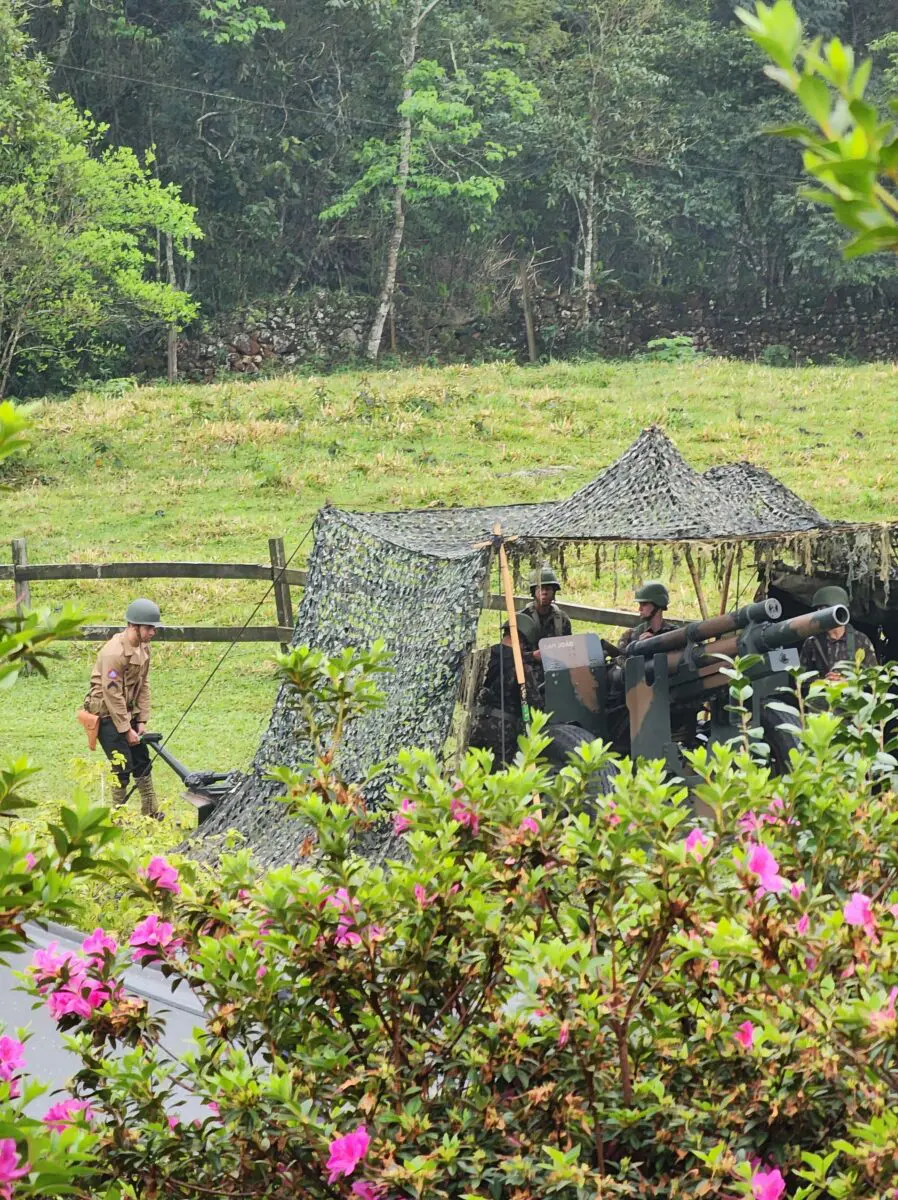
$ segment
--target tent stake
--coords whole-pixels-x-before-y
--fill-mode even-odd
[[[698,603],[702,619],[707,620],[709,616],[708,609],[697,568],[694,559],[691,546],[687,545],[685,549],[685,556],[693,582]]]
[[[727,612],[728,599],[735,556],[735,547],[729,551],[727,558],[724,577],[722,585],[720,605],[720,614],[723,615]]]
[[[493,528],[497,539],[499,561],[512,644],[512,650],[516,679],[520,689],[522,715],[525,728],[530,725],[531,717],[528,700],[523,660],[518,635],[513,585],[504,543],[501,539],[501,528],[498,524]]]

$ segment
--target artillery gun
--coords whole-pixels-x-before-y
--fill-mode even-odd
[[[783,727],[784,717],[767,709],[776,693],[792,687],[791,670],[799,666],[798,648],[807,638],[848,623],[851,614],[842,604],[782,621],[779,601],[768,599],[707,620],[695,622],[657,636],[630,643],[624,655],[610,661],[598,635],[590,633],[541,640],[540,647],[545,676],[545,707],[552,723],[578,725],[593,736],[609,741],[620,754],[664,760],[673,772],[685,776],[680,744],[693,739],[698,714],[705,713],[703,732],[709,742],[725,742],[736,736],[735,716],[730,710],[729,677],[723,673],[726,658],[757,656],[759,660],[746,672],[753,683],[752,725],[763,727],[780,767],[795,739]]]

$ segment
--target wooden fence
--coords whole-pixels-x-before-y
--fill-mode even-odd
[[[198,626],[162,625],[156,636],[161,641],[199,642],[279,642],[285,651],[293,635],[294,611],[291,588],[305,586],[307,574],[304,570],[287,567],[283,538],[269,538],[269,563],[148,562],[29,564],[25,539],[13,539],[11,565],[0,564],[0,581],[9,580],[13,584],[16,604],[20,611],[32,607],[31,584],[44,581],[81,581],[164,578],[246,580],[270,583],[273,594],[277,624],[252,626]],[[632,627],[640,620],[633,612],[565,603],[560,606],[572,619],[594,624]],[[119,625],[84,625],[77,637],[92,640],[106,640],[123,627]],[[505,610],[504,596],[484,596],[483,608],[493,610]],[[515,596],[515,605],[520,607],[529,602],[530,596]]]

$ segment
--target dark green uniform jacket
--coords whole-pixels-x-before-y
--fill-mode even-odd
[[[641,621],[635,626],[627,630],[618,644],[618,652],[623,653],[630,642],[639,638],[649,627],[648,621]],[[664,619],[658,632],[659,634],[673,630],[679,627]]]
[[[871,641],[865,634],[848,624],[843,639],[832,639],[825,632],[806,639],[802,646],[800,656],[800,665],[803,670],[813,670],[824,676],[833,670],[838,662],[854,662],[857,651],[863,651],[862,666],[877,666],[877,657]]]
[[[524,606],[522,612],[532,618],[540,626],[536,644],[531,645],[530,649],[537,649],[539,640],[545,638],[570,636],[572,632],[571,622],[558,605],[553,603],[547,613],[543,615],[538,612],[535,600]]]

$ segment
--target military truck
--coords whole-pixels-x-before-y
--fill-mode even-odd
[[[597,634],[589,633],[541,640],[539,644],[545,673],[545,704],[552,726],[575,727],[610,742],[619,754],[664,760],[672,772],[688,778],[681,750],[701,736],[711,743],[730,740],[736,735],[738,720],[732,709],[725,658],[757,656],[747,673],[753,684],[751,724],[763,728],[778,767],[783,768],[796,737],[788,731],[785,715],[770,708],[770,702],[793,691],[792,669],[799,667],[799,647],[806,638],[848,623],[851,615],[843,604],[782,620],[779,600],[767,599],[725,614],[631,643],[623,656],[612,657]]]

